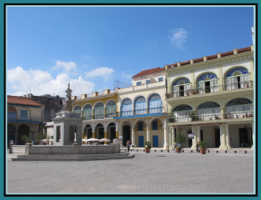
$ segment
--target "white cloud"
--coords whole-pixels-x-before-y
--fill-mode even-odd
[[[60,96],[65,97],[65,91],[68,86],[69,81],[72,88],[74,96],[78,96],[82,94],[89,94],[93,91],[94,87],[94,83],[89,82],[85,80],[80,76],[75,79],[70,78],[68,74],[62,73],[56,76],[56,78],[52,78],[51,74],[47,72],[39,70],[35,70],[29,69],[31,70],[26,71],[21,67],[17,67],[13,69],[7,70],[7,80],[8,88],[9,88],[16,92],[12,92],[8,91],[9,94],[20,96],[30,93],[34,95],[54,94]]]
[[[122,77],[126,79],[131,79],[133,77],[129,74],[124,72],[122,72]]]
[[[178,28],[176,29],[168,31],[171,33],[171,42],[175,45],[181,49],[183,48],[183,43],[187,42],[186,41],[185,39],[187,38],[187,31],[185,29],[181,28]]]
[[[102,76],[104,79],[105,80],[109,79],[107,78],[115,71],[112,68],[102,67],[98,68],[97,68],[87,73],[85,77],[87,78],[90,77]]]
[[[66,71],[64,72],[70,72],[71,69],[72,71],[72,69],[76,71],[76,64],[73,62],[67,62],[67,63],[63,61],[57,60],[56,62],[56,66],[51,69],[52,70],[60,68],[62,68]]]

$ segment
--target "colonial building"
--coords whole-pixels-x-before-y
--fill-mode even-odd
[[[7,96],[8,108],[7,107],[8,112],[8,145],[10,140],[13,140],[15,145],[21,145],[25,143],[21,139],[22,136],[25,135],[30,139],[34,139],[35,133],[42,132],[43,127],[44,111],[44,105],[25,97],[10,96],[9,95]]]
[[[139,73],[132,78],[132,87],[124,88],[118,90],[118,110],[117,117],[113,118],[117,120],[120,141],[123,146],[127,146],[126,145],[127,140],[130,140],[133,146],[138,147],[144,147],[144,143],[148,141],[152,142],[152,147],[157,148],[157,147],[164,148],[168,148],[167,126],[166,119],[167,107],[164,101],[165,91],[166,93],[165,80],[165,68],[154,68],[152,69],[146,70]]]
[[[29,98],[35,101],[45,105],[44,108],[44,122],[49,122],[53,120],[51,119],[55,117],[55,113],[57,113],[63,109],[63,104],[62,100],[66,98],[62,97],[59,97],[59,95],[53,96],[47,94],[40,96],[36,96],[32,94],[27,94],[27,98]]]
[[[82,116],[83,121],[82,122],[82,127],[83,139],[92,138],[99,138],[97,139],[106,138],[112,141],[117,134],[117,120],[113,119],[118,111],[117,109],[118,105],[117,106],[118,100],[118,89],[116,88],[115,90],[111,90],[107,89],[101,92],[93,92],[91,95],[83,94],[80,97],[74,96],[74,100],[72,111],[75,112],[80,112]]]
[[[167,81],[167,87],[166,100],[169,112],[168,121],[170,145],[173,145],[174,139],[178,134],[182,134],[186,135],[190,133],[194,133],[194,139],[187,139],[186,147],[196,149],[196,142],[205,140],[208,144],[209,148],[218,148],[224,150],[241,147],[250,148],[253,144],[253,119],[254,115],[253,108],[253,93],[254,79],[253,75],[254,71],[253,54],[253,46],[244,48],[209,56],[205,56],[201,58],[194,59],[165,66]]]

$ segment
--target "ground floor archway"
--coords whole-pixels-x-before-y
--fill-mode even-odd
[[[24,125],[22,125],[18,127],[17,140],[17,145],[24,145],[26,141],[24,141],[20,138],[24,135],[26,135],[29,139],[29,132],[30,130],[28,126],[23,124]]]

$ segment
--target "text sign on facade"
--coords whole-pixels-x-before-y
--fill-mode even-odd
[[[194,139],[194,133],[190,133],[189,135],[188,133],[188,139]]]
[[[119,136],[119,139],[122,140],[122,136]]]

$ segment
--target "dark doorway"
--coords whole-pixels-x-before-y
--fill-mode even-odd
[[[110,127],[110,137],[111,143],[113,141],[116,136],[116,127]]]
[[[15,144],[15,126],[12,124],[8,124],[8,149],[9,147],[10,141],[13,140],[13,144]]]
[[[215,129],[215,147],[217,147],[217,149],[220,145],[220,129],[218,128],[219,129]]]
[[[239,129],[240,143],[240,147],[251,147],[250,140],[250,138],[248,134],[248,130],[245,128],[241,128]]]
[[[205,93],[209,93],[210,91],[210,81],[206,81],[208,82],[205,82]]]
[[[182,86],[179,86],[180,96],[184,96],[184,85],[180,85]]]
[[[129,125],[125,125],[124,127],[123,125],[123,146],[126,146],[127,141],[130,140],[131,140],[130,137],[130,126]],[[132,140],[131,143],[133,142]]]
[[[20,125],[18,129],[17,140],[17,145],[24,145],[26,141],[22,141],[21,138],[23,135],[27,135],[25,136],[29,137],[29,127],[26,125],[21,125],[21,127]]]
[[[89,128],[87,130],[87,139],[93,138],[92,137],[92,130],[93,129]]]

